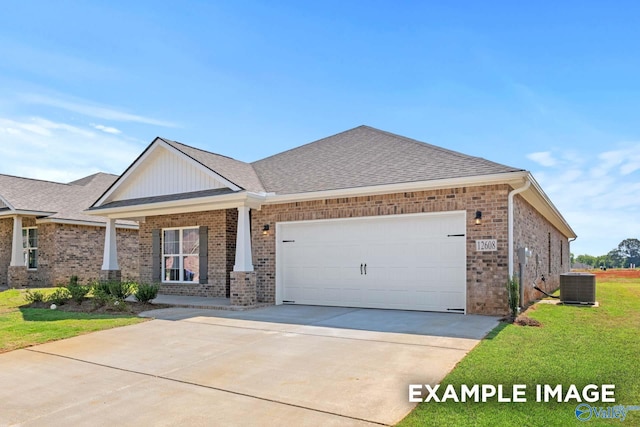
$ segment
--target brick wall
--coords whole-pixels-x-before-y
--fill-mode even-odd
[[[34,287],[45,287],[66,284],[72,275],[76,275],[83,284],[98,278],[101,268],[103,255],[105,228],[101,227],[47,223],[37,225],[38,231],[38,268],[34,270],[28,270],[26,275],[27,279],[25,286]],[[137,280],[138,276],[138,239],[136,230],[117,229],[118,247],[118,258],[123,278]],[[7,268],[10,262],[13,227],[13,219],[2,219],[0,223],[0,284],[6,284],[7,274]],[[22,217],[23,227],[31,227],[36,226],[35,218]]]
[[[187,227],[208,226],[208,284],[193,283],[161,284],[161,292],[168,294],[219,297],[226,297],[228,293],[230,279],[229,272],[233,267],[235,256],[235,246],[237,214],[236,209],[147,217],[145,221],[140,224],[140,281],[149,283],[153,282],[152,271],[152,230],[157,229],[176,227]]]
[[[525,294],[524,302],[529,303],[544,296],[533,288],[533,281],[539,279],[543,273],[547,283],[538,282],[538,286],[549,292],[559,288],[559,274],[570,271],[570,251],[568,239],[564,236],[526,201],[518,194],[514,199],[514,274],[518,274],[519,268],[517,253],[517,248],[526,247],[531,250],[532,254],[523,272],[523,283]]]
[[[279,222],[358,217],[463,210],[467,210],[467,313],[494,314],[508,312],[505,285],[508,276],[507,213],[507,198],[510,187],[506,185],[491,186],[471,187],[372,196],[354,197],[263,206],[260,211],[252,211],[253,261],[257,276],[257,297],[259,302],[275,303],[275,224]],[[494,252],[475,252],[476,239],[497,239],[499,249]],[[482,224],[475,226],[474,219],[476,210],[483,211]],[[271,232],[266,236],[262,235],[263,224],[269,224]]]
[[[8,268],[11,258],[11,253],[13,230],[13,218],[2,218],[0,221],[0,286],[7,286]]]
[[[47,260],[52,263],[50,281],[55,284],[63,284],[68,283],[70,276],[77,275],[81,283],[86,283],[98,279],[102,268],[105,236],[105,228],[64,224],[55,224],[54,234],[55,240],[55,252],[51,255],[47,253]],[[138,280],[139,269],[138,264],[138,241],[137,230],[117,229],[117,238],[118,262],[123,280]],[[50,224],[41,224],[39,228],[39,234],[41,229]],[[49,236],[53,233],[47,232],[45,235]]]

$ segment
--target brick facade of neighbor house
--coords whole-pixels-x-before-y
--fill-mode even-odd
[[[568,239],[564,236],[524,199],[517,195],[514,200],[514,275],[519,273],[519,262],[516,250],[521,247],[526,247],[531,251],[531,255],[523,272],[524,300],[526,304],[545,296],[532,288],[535,280],[538,286],[548,292],[556,290],[559,286],[560,274],[570,272],[570,251]],[[538,280],[543,274],[547,282]]]
[[[145,221],[140,223],[139,237],[140,241],[140,281],[148,283],[154,282],[152,266],[153,261],[152,242],[153,229],[159,229],[177,227],[191,227],[208,226],[208,284],[190,283],[161,283],[161,293],[175,295],[182,295],[216,297],[227,297],[230,284],[230,277],[229,272],[233,270],[235,255],[237,220],[237,209],[230,209],[192,213],[146,217]]]
[[[8,268],[10,264],[12,243],[13,227],[13,218],[2,218],[0,221],[0,287],[4,287],[8,285]]]
[[[105,231],[104,227],[99,227],[53,223],[37,224],[34,218],[22,217],[22,227],[38,227],[38,268],[34,270],[27,270],[25,282],[20,286],[37,287],[46,287],[69,283],[70,276],[77,275],[81,283],[88,283],[92,280],[97,279],[102,265],[102,250],[104,243]],[[118,257],[123,279],[137,280],[139,272],[138,261],[138,241],[137,230],[123,229],[117,229]],[[13,219],[0,219],[0,285],[7,286],[8,268],[10,263],[13,229]]]
[[[466,211],[467,225],[467,314],[487,314],[506,313],[508,309],[505,284],[508,276],[508,219],[508,194],[511,189],[507,184],[490,186],[470,187],[369,196],[353,197],[272,205],[263,205],[261,210],[252,212],[253,263],[257,274],[257,302],[275,302],[275,224],[279,222],[328,219],[450,211]],[[476,239],[497,239],[498,250],[494,252],[476,252]],[[474,219],[476,210],[482,211],[482,225],[475,225]],[[272,231],[266,236],[262,234],[263,224],[269,224]]]

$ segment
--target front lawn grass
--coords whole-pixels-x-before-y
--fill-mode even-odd
[[[0,353],[52,341],[101,330],[138,323],[147,320],[129,315],[116,315],[83,313],[35,308],[20,308],[27,303],[24,298],[25,291],[12,289],[0,293]],[[39,289],[45,293],[53,292],[53,289]]]
[[[447,384],[453,384],[458,392],[462,383],[470,387],[475,384],[503,384],[510,396],[512,384],[526,384],[526,403],[498,403],[494,397],[487,403],[424,402],[419,404],[399,425],[404,426],[515,426],[618,425],[640,425],[640,411],[630,411],[623,423],[617,419],[604,420],[593,417],[587,422],[576,419],[575,412],[578,403],[536,402],[535,388],[537,384],[563,385],[564,391],[573,383],[581,390],[587,384],[615,384],[615,403],[592,403],[591,406],[604,407],[619,405],[640,405],[640,279],[618,279],[597,284],[597,298],[600,308],[561,306],[538,304],[528,311],[527,315],[541,322],[543,326],[539,328],[502,324],[465,357],[441,383],[440,398]]]

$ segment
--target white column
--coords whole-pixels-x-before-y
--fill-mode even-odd
[[[236,253],[234,271],[250,272],[254,271],[252,261],[252,254],[249,216],[250,208],[246,206],[240,206],[238,210],[237,237],[236,244]]]
[[[106,226],[103,261],[102,270],[119,270],[117,258],[116,228],[114,219],[108,219]]]
[[[13,216],[13,233],[12,246],[10,266],[25,266],[24,253],[23,249],[22,224],[22,218],[19,216]]]

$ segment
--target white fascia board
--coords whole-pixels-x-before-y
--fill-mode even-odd
[[[242,206],[247,206],[253,209],[259,209],[264,201],[265,196],[262,194],[246,192],[242,192],[221,196],[213,196],[191,199],[177,200],[137,205],[91,210],[85,210],[84,213],[92,215],[117,219],[163,215],[170,214],[195,212],[236,208]]]
[[[8,202],[8,200],[2,196],[0,194],[0,201],[2,201],[5,206],[11,210],[14,210],[14,208],[12,204]]]
[[[140,165],[145,162],[148,157],[158,149],[161,147],[176,155],[182,157],[204,173],[223,183],[226,186],[234,191],[241,191],[239,187],[205,166],[195,160],[179,150],[168,144],[160,138],[156,138],[152,144],[128,169],[122,176],[118,178],[116,185],[112,186],[93,206],[98,207],[102,205],[131,175],[133,175]]]
[[[21,210],[19,209],[17,210],[0,211],[0,217],[12,217],[17,215],[22,216],[27,216],[46,217],[56,213],[56,212],[33,211],[29,210]]]
[[[106,227],[106,223],[97,221],[87,221],[66,219],[56,218],[43,218],[36,220],[36,224],[43,224],[52,223],[57,224],[78,225],[83,226]],[[138,230],[140,226],[131,224],[120,224],[116,223],[116,228],[125,229]]]
[[[365,187],[360,187],[332,190],[303,193],[276,195],[267,194],[265,204],[274,204],[345,197],[354,197],[383,194],[388,194],[406,192],[475,186],[520,183],[527,176],[528,172],[524,171],[506,173],[435,180],[382,185]]]

